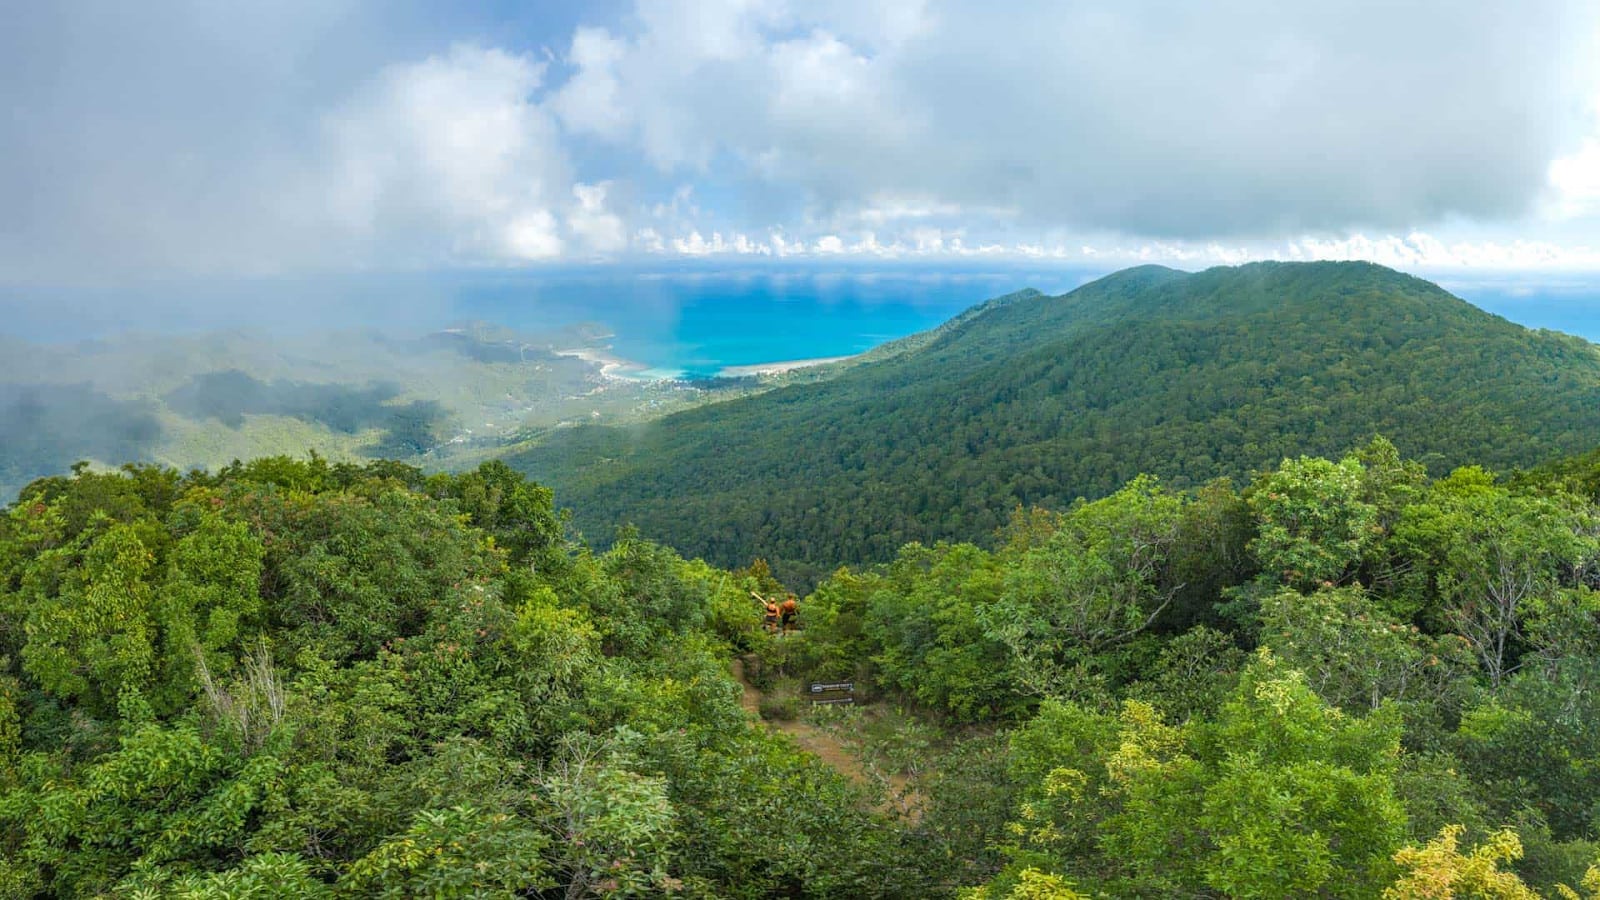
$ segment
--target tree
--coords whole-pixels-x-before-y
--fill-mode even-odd
[[[1131,638],[1151,625],[1181,587],[1170,579],[1170,561],[1186,505],[1182,497],[1164,490],[1156,479],[1140,476],[1112,496],[1075,508],[1043,545],[1028,549],[1010,563],[1001,600],[983,613],[988,632],[1009,647],[1016,661],[1018,682],[1025,688],[1046,696],[1060,696],[1067,688],[1073,666],[1082,666],[1090,655]]]
[[[1233,690],[1248,656],[1228,634],[1203,626],[1198,626],[1165,642],[1155,662],[1145,672],[1141,680],[1129,688],[1129,696],[1151,703],[1167,721],[1183,722],[1192,718],[1208,719],[1214,717],[1222,703]]]
[[[1385,700],[1442,699],[1471,671],[1472,655],[1459,635],[1430,636],[1422,634],[1417,627],[1394,620],[1383,613],[1358,586],[1320,589],[1307,595],[1288,589],[1262,599],[1262,641],[1287,665],[1304,673],[1310,686],[1329,703],[1348,710],[1376,710]]]
[[[399,898],[424,896],[444,900],[493,897],[516,898],[555,884],[542,853],[549,843],[549,837],[509,813],[480,810],[469,805],[417,812],[408,828],[351,865],[339,885],[348,892],[364,896]]]
[[[1357,721],[1324,704],[1296,673],[1265,652],[1252,663],[1214,721],[1168,725],[1147,704],[1128,700],[1117,717],[1052,706],[1014,739],[1015,752],[1037,769],[1051,766],[1020,803],[1012,855],[1027,866],[1073,878],[1111,896],[1189,896],[1216,893],[1232,897],[1370,897],[1393,876],[1389,858],[1399,845],[1406,816],[1393,792],[1400,736],[1399,718],[1382,712]],[[1012,876],[1003,875],[993,885],[1005,888]]]
[[[1341,584],[1351,579],[1379,529],[1377,507],[1363,498],[1366,471],[1355,457],[1346,457],[1337,464],[1321,458],[1302,457],[1297,460],[1284,459],[1278,469],[1258,479],[1248,501],[1257,518],[1258,535],[1250,546],[1265,572],[1278,576],[1286,585],[1304,589],[1326,584]]]
[[[1453,742],[1466,769],[1492,800],[1494,812],[1508,819],[1520,809],[1534,809],[1559,840],[1594,836],[1595,797],[1600,797],[1600,664],[1591,659],[1570,658],[1544,671],[1526,670],[1510,678],[1496,695],[1465,712]]]
[[[1522,882],[1515,873],[1501,870],[1500,865],[1516,862],[1522,855],[1522,845],[1514,831],[1503,829],[1490,835],[1469,853],[1463,855],[1457,847],[1464,829],[1457,824],[1441,829],[1439,836],[1422,847],[1408,846],[1395,853],[1394,862],[1406,871],[1396,882],[1383,892],[1384,900],[1467,900],[1540,900],[1539,896]]]
[[[469,472],[453,476],[435,476],[430,483],[436,495],[455,497],[472,519],[472,524],[494,535],[497,543],[510,552],[512,564],[541,568],[557,562],[564,538],[565,516],[555,511],[552,490],[531,481],[499,460],[490,460]]]
[[[1588,514],[1570,498],[1519,495],[1486,483],[1479,473],[1465,470],[1437,483],[1426,502],[1408,507],[1396,532],[1426,564],[1438,596],[1444,621],[1470,641],[1492,686],[1497,686],[1520,666],[1525,624],[1596,553],[1596,545],[1583,526]]]
[[[1002,575],[992,555],[972,545],[941,545],[933,549],[911,543],[886,570],[883,582],[870,598],[865,630],[876,646],[873,660],[880,669],[883,682],[926,706],[952,715],[959,721],[991,719],[1016,711],[1020,700],[1013,682],[1008,647],[984,632],[980,616],[999,599]]]
[[[98,535],[83,535],[82,566],[69,571],[58,592],[37,597],[28,611],[27,642],[22,653],[25,669],[47,690],[62,698],[79,700],[99,715],[112,714],[121,699],[144,695],[152,686],[156,663],[157,627],[153,607],[158,592],[151,582],[157,559],[139,527],[117,523]],[[71,546],[50,552],[63,555],[74,551]]]
[[[666,890],[678,884],[668,873],[669,853],[673,840],[674,816],[664,780],[630,772],[628,758],[615,744],[576,737],[568,740],[542,781],[541,794],[557,841],[555,866],[565,886],[567,900],[593,896],[642,896]]]

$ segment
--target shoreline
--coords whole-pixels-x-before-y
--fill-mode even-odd
[[[745,377],[755,375],[765,375],[780,374],[799,369],[845,361],[854,358],[854,355],[809,358],[724,367],[717,372],[717,377]]]
[[[600,366],[600,374],[603,378],[623,380],[642,380],[636,376],[631,376],[624,373],[644,371],[647,367],[635,362],[623,359],[610,353],[608,348],[576,348],[553,351],[556,356],[577,358],[586,363]]]
[[[642,363],[619,357],[610,352],[611,348],[586,348],[555,349],[556,356],[575,358],[589,364],[599,366],[601,377],[610,380],[641,381],[659,381],[682,380],[682,374],[670,375],[652,375],[647,373],[662,371]],[[714,378],[735,378],[782,374],[799,369],[836,363],[852,359],[855,355],[846,355],[773,361],[722,367],[713,374]]]

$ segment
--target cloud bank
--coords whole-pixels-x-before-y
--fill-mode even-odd
[[[1518,265],[1591,265],[1600,242],[1600,8],[1580,1],[1297,4],[1244,0],[1204,4],[935,0],[639,0],[629,8],[586,8],[573,22],[433,5],[292,2],[265,4],[31,4],[13,10],[0,42],[0,154],[0,279],[12,284],[530,264],[659,255],[839,256],[1196,257],[1317,253]]]

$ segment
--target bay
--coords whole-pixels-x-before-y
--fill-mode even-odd
[[[1102,273],[1059,269],[1054,270],[798,271],[573,272],[461,285],[455,296],[458,315],[528,331],[592,321],[610,330],[610,354],[636,364],[636,374],[646,377],[706,377],[737,366],[854,355],[884,342],[934,327],[985,299],[1028,287],[1060,294]]]

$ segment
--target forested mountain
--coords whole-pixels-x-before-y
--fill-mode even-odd
[[[1064,507],[1080,496],[1103,496],[1142,471],[1188,486],[1219,476],[1243,477],[1295,453],[1333,453],[1381,432],[1436,474],[1469,460],[1496,467],[1530,464],[1600,444],[1600,350],[1577,337],[1527,329],[1484,312],[1428,282],[1369,263],[1256,263],[1189,274],[1156,266],[1127,269],[1056,298],[1025,292],[992,302],[882,358],[845,370],[837,378],[693,410],[631,429],[585,427],[559,431],[507,462],[556,488],[586,534],[602,539],[625,520],[691,554],[727,564],[765,556],[787,575],[807,578],[838,562],[882,560],[908,540],[986,539],[1015,504]]]

